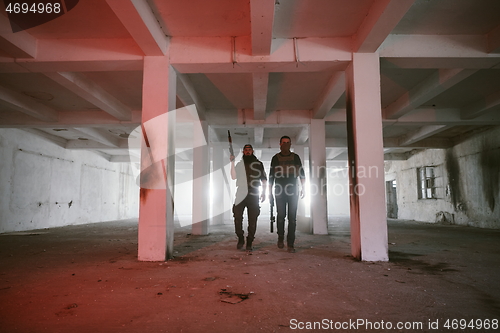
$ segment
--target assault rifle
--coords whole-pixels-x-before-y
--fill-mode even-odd
[[[273,233],[275,219],[274,212],[274,197],[272,193],[272,191],[270,191],[271,193],[269,194],[270,206],[270,232]]]
[[[234,156],[234,152],[232,142],[232,140],[229,129],[228,131],[228,135],[229,149],[230,156]]]

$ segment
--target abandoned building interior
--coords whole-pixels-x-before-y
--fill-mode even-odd
[[[127,258],[138,263],[165,262],[180,255],[180,238],[224,235],[232,237],[235,182],[231,180],[228,133],[239,161],[243,145],[250,143],[268,171],[272,156],[278,152],[280,136],[290,136],[293,151],[301,157],[306,173],[306,196],[298,206],[297,227],[304,240],[338,236],[338,229],[347,235],[341,256],[386,265],[402,256],[390,251],[389,231],[416,220],[424,230],[448,226],[495,233],[500,229],[500,1],[494,0],[127,0],[61,0],[61,13],[43,23],[31,24],[22,13],[8,13],[5,0],[0,17],[0,234],[3,239],[42,230],[122,223],[134,229],[136,246]],[[269,201],[262,202],[258,233],[267,233],[271,207]],[[492,313],[500,314],[497,299]]]

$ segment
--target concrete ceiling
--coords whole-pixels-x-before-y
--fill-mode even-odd
[[[165,55],[168,45],[171,62],[178,74],[177,95],[178,107],[194,103],[211,126],[210,139],[213,143],[225,142],[228,129],[233,132],[233,140],[238,144],[250,142],[264,151],[276,151],[280,135],[291,135],[295,144],[308,144],[308,124],[311,118],[326,120],[327,159],[345,159],[346,139],[345,81],[344,72],[354,52],[379,52],[380,57],[384,142],[387,159],[404,158],[406,153],[414,149],[450,147],[472,133],[500,124],[500,0],[221,0],[81,0],[72,10],[50,22],[13,34],[7,15],[0,15],[0,127],[23,129],[68,149],[94,150],[111,161],[128,161],[127,135],[140,124],[142,101],[142,69],[144,56]]]

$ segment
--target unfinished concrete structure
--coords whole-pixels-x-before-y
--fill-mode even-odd
[[[310,196],[300,211],[299,227],[314,234],[326,234],[329,215],[350,215],[352,255],[366,261],[388,261],[386,216],[432,222],[437,221],[500,229],[499,169],[500,155],[500,3],[496,0],[372,0],[360,1],[332,0],[218,0],[214,1],[136,0],[84,0],[53,21],[14,33],[4,10],[0,21],[0,232],[16,231],[138,217],[139,260],[160,261],[172,256],[174,226],[185,223],[192,224],[192,234],[209,234],[210,226],[231,221],[232,185],[227,179],[227,130],[231,131],[237,148],[250,141],[264,162],[269,161],[282,135],[291,135],[294,148],[308,165]]]

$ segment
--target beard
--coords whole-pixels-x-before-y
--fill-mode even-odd
[[[243,160],[245,164],[249,164],[257,160],[257,158],[253,154],[248,156],[247,155],[243,155]]]

